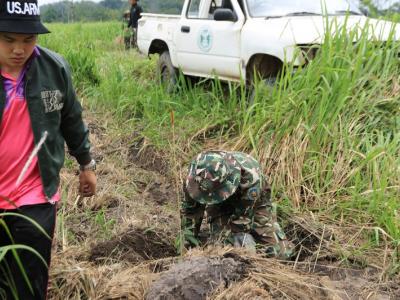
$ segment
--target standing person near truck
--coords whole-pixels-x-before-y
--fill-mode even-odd
[[[141,17],[141,13],[143,12],[142,7],[138,4],[138,0],[129,0],[130,5],[131,3],[130,14],[130,18],[129,20],[128,27],[131,31],[131,44],[134,48],[137,47],[137,35],[138,21]]]
[[[131,47],[131,40],[132,36],[130,28],[128,26],[130,19],[130,10],[126,10],[123,14],[122,24],[123,36],[123,41],[125,46],[125,50],[129,50]]]
[[[255,249],[255,240],[263,245],[264,251],[268,256],[284,259],[291,258],[293,251],[293,245],[287,239],[277,220],[272,204],[270,187],[261,171],[260,163],[249,155],[239,152],[213,151],[201,152],[191,163],[188,172],[184,189],[185,197],[182,206],[182,229],[185,239],[185,244],[198,244],[198,236],[205,212],[207,212],[211,242],[221,242]]]
[[[42,300],[46,298],[53,232],[55,227],[56,211],[56,204],[60,199],[60,173],[64,160],[64,142],[68,147],[71,155],[75,157],[80,166],[79,179],[79,193],[86,198],[95,194],[96,186],[95,163],[90,154],[89,131],[82,119],[82,108],[76,97],[68,64],[60,55],[37,45],[38,35],[49,33],[48,29],[41,23],[37,0],[9,0],[0,3],[0,136],[0,212],[2,220],[0,228],[0,249],[12,244],[27,246],[35,250],[46,261],[47,266],[31,250],[17,250],[21,265],[10,250],[0,261],[0,298],[11,299],[27,299]],[[46,232],[47,236],[40,231],[31,221],[35,222]],[[11,212],[17,215],[4,215]]]

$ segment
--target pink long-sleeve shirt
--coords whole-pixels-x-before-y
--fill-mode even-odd
[[[6,101],[0,125],[0,209],[14,209],[26,205],[40,204],[48,202],[43,190],[37,157],[34,158],[23,177],[21,183],[17,185],[17,181],[35,146],[30,117],[25,96],[25,75],[29,65],[29,61],[18,78],[14,78],[8,74],[2,71],[3,83],[6,94]],[[58,192],[51,200],[56,202],[61,198]],[[31,59],[33,59],[40,54],[36,50]]]

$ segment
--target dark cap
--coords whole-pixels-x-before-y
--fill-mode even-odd
[[[31,34],[43,34],[51,32],[41,23],[39,6],[36,0],[0,0],[0,32],[20,33]]]

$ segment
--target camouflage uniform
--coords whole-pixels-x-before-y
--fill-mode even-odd
[[[207,220],[210,225],[211,239],[216,240],[223,240],[232,243],[232,235],[236,233],[251,233],[257,241],[267,246],[266,252],[272,256],[288,259],[292,254],[292,245],[287,239],[277,220],[271,201],[271,192],[270,187],[261,172],[260,164],[249,155],[239,152],[209,151],[201,153],[191,162],[185,186],[185,198],[182,204],[182,229],[189,242],[198,236],[204,213],[207,212]]]

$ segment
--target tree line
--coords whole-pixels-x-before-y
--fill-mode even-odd
[[[82,22],[101,21],[116,20],[121,19],[124,11],[129,10],[130,6],[127,0],[104,0],[98,3],[91,1],[65,1],[44,5],[40,7],[42,20],[47,23],[56,22],[62,22],[66,23],[71,22]],[[140,4],[143,8],[145,12],[173,14],[180,14],[184,0],[139,0]]]
[[[44,22],[82,22],[99,21],[116,20],[121,19],[124,11],[129,9],[130,6],[127,0],[104,0],[98,3],[90,1],[80,1],[66,0],[64,1],[41,6],[41,14]],[[145,12],[173,14],[180,14],[184,1],[185,0],[140,0],[140,4],[143,8]],[[365,8],[368,8],[371,17],[377,17],[385,15],[400,15],[400,3],[398,2],[394,4],[389,9],[381,10],[375,5],[373,0],[363,0],[361,5]]]
[[[384,16],[391,17],[398,17],[397,20],[399,20],[400,12],[400,2],[398,1],[389,7],[385,9],[380,9],[376,4],[375,6],[375,1],[371,0],[362,0],[361,3],[361,7],[363,8],[367,8],[370,16],[373,17],[380,17]]]

